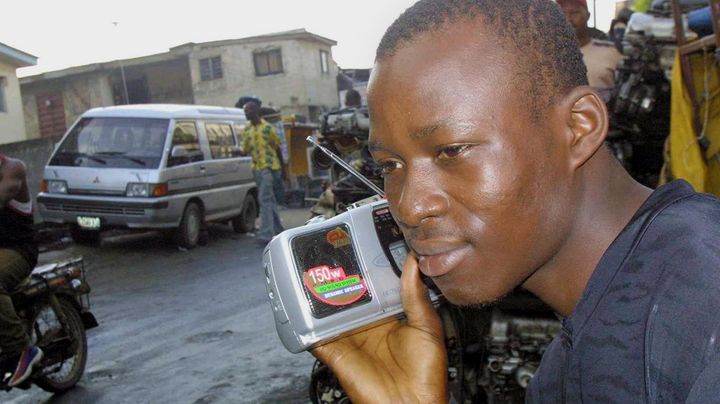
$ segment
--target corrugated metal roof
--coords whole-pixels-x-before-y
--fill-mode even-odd
[[[23,67],[32,66],[37,64],[37,57],[28,53],[19,50],[2,43],[0,43],[0,60],[4,60],[18,67]]]

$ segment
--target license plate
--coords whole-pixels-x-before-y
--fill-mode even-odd
[[[100,229],[100,218],[96,217],[89,217],[79,216],[78,215],[77,220],[78,225],[82,228],[89,229]]]

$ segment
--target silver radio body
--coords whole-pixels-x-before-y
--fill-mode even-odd
[[[290,352],[298,353],[345,335],[403,315],[400,292],[400,272],[408,251],[401,232],[390,214],[386,201],[378,201],[357,207],[327,220],[288,230],[275,237],[264,250],[263,259],[267,291],[280,340]],[[440,295],[431,290],[430,297],[436,303]]]

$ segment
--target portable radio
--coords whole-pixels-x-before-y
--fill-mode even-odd
[[[400,274],[408,252],[402,233],[390,214],[387,202],[382,200],[360,206],[327,220],[288,230],[275,237],[264,250],[263,259],[267,291],[274,316],[278,334],[283,344],[290,352],[297,353],[337,338],[403,315],[400,293]],[[437,302],[439,294],[431,290],[430,295],[433,302]]]

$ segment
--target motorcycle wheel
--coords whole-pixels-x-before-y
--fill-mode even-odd
[[[59,304],[68,324],[68,330],[63,330],[59,320],[52,308],[48,305],[42,307],[33,322],[33,341],[41,347],[50,343],[57,338],[68,336],[72,341],[70,348],[71,355],[59,362],[47,366],[34,377],[34,383],[44,390],[54,393],[62,393],[74,387],[82,376],[86,365],[87,357],[87,341],[84,327],[80,315],[72,303],[60,297]]]
[[[332,372],[329,367],[320,361],[316,360],[313,367],[309,389],[309,398],[313,404],[350,404],[351,402],[342,388],[337,378]]]

